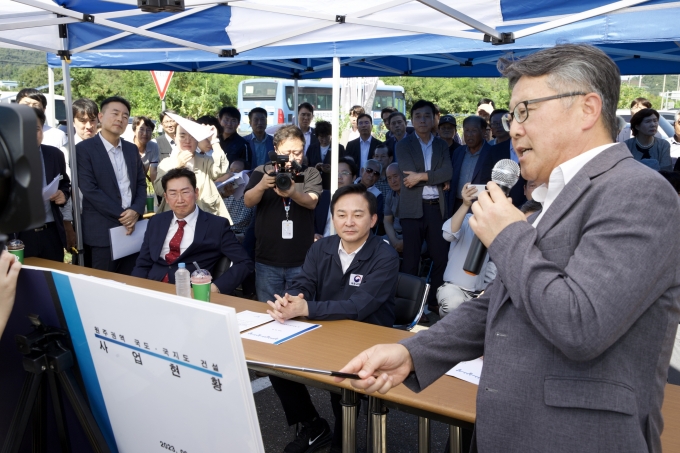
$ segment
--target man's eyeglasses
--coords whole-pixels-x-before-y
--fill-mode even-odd
[[[512,120],[517,121],[517,123],[522,123],[528,119],[529,114],[528,105],[546,101],[575,96],[585,95],[588,93],[582,92],[572,92],[552,96],[523,101],[519,102],[515,107],[512,113],[507,113],[503,115],[502,120],[503,128],[508,132],[510,132],[510,127]]]
[[[343,171],[339,172],[339,176],[345,177],[347,176],[351,176],[351,172],[344,170],[346,171]]]
[[[379,175],[379,171],[371,168],[365,168],[364,171],[370,175]]]
[[[138,130],[140,134],[150,134],[152,133],[152,129],[146,128],[139,128]]]

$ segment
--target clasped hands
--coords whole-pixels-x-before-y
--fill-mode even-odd
[[[304,295],[301,292],[298,296],[294,296],[287,293],[282,297],[277,294],[273,296],[277,299],[273,302],[268,300],[267,303],[272,309],[266,311],[272,318],[283,324],[286,320],[302,316],[308,316],[309,314],[307,301],[304,299]]]
[[[135,211],[129,208],[128,207],[121,215],[118,220],[122,225],[126,227],[127,231],[127,236],[133,233],[135,229],[135,225],[140,215]]]

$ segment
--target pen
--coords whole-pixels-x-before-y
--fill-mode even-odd
[[[341,372],[337,371],[323,370],[299,367],[287,365],[269,363],[265,362],[254,361],[246,360],[247,365],[256,365],[274,368],[293,370],[312,373],[319,374],[336,377],[359,380],[361,379],[359,375],[355,374]]]

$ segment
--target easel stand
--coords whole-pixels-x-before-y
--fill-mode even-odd
[[[91,446],[96,453],[110,453],[110,450],[92,414],[87,401],[77,385],[72,369],[74,364],[73,353],[65,346],[69,334],[65,330],[44,326],[37,315],[30,315],[29,318],[35,327],[34,331],[25,336],[16,335],[18,350],[24,355],[23,366],[27,373],[18,403],[16,407],[1,453],[18,453],[29,420],[33,417],[32,429],[33,452],[46,452],[47,387],[49,390],[53,406],[61,451],[65,453],[72,452],[62,400],[62,392],[65,394],[74,410]]]

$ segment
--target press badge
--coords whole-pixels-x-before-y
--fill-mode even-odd
[[[362,275],[356,274],[352,274],[350,275],[349,284],[350,286],[354,286],[358,287],[362,283],[363,277]]]
[[[292,239],[293,237],[293,222],[289,220],[286,220],[282,221],[282,238],[285,239]]]

